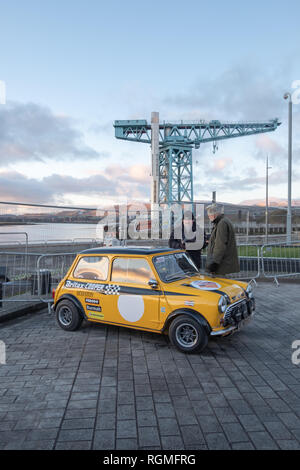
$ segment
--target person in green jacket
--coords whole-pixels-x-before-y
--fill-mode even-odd
[[[240,270],[239,262],[236,244],[234,229],[229,219],[224,216],[217,204],[211,204],[207,209],[208,216],[213,226],[207,249],[206,271],[212,274],[223,275],[239,272]]]

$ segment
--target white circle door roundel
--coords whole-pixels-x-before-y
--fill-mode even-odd
[[[120,314],[126,321],[133,322],[137,322],[143,316],[144,312],[144,301],[142,296],[136,295],[120,295],[118,299],[118,309]]]

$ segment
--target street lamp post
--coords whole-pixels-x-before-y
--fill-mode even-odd
[[[268,157],[267,155],[266,162],[266,201],[265,220],[265,242],[268,243],[268,205],[269,207],[268,200],[268,170],[272,168],[268,164]]]
[[[287,227],[286,232],[287,238],[287,243],[291,243],[292,233],[292,212],[291,203],[292,169],[292,101],[290,93],[285,93],[284,99],[289,99],[289,106],[288,129],[288,199],[287,222]]]

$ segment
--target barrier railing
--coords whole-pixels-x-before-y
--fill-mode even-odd
[[[34,282],[36,275],[36,267],[38,258],[41,254],[31,253],[0,252],[0,315],[12,311],[18,310],[20,307],[20,303],[28,305],[37,301],[34,295]]]
[[[37,261],[37,265],[38,281],[37,286],[38,294],[41,300],[47,302],[52,301],[52,289],[55,289],[61,280],[66,274],[69,268],[77,255],[76,253],[58,253],[54,254],[50,254],[40,255]],[[44,288],[45,284],[49,287],[48,293],[51,294],[48,298],[41,298],[45,290]]]
[[[262,276],[266,278],[273,278],[277,285],[279,285],[278,278],[283,278],[285,277],[297,279],[300,277],[300,241],[296,242],[288,243],[281,244],[265,244],[260,249],[260,254],[262,270]]]
[[[260,246],[256,245],[240,244],[238,247],[238,251],[240,266],[240,271],[237,273],[232,273],[227,277],[234,279],[245,280],[258,279],[261,275],[261,267],[260,250]],[[204,249],[201,259],[201,271],[205,273],[206,257],[206,252]]]
[[[0,252],[0,315],[18,310],[21,302],[25,306],[37,303],[52,303],[52,289],[56,287],[59,282],[65,274],[76,256],[76,253],[65,253],[40,255],[40,253],[26,253]]]

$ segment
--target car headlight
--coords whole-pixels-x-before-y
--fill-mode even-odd
[[[248,284],[247,289],[246,287],[246,292],[249,299],[253,297],[253,289],[251,284]]]
[[[225,313],[228,303],[227,297],[225,296],[221,296],[218,303],[218,308],[220,313]]]

